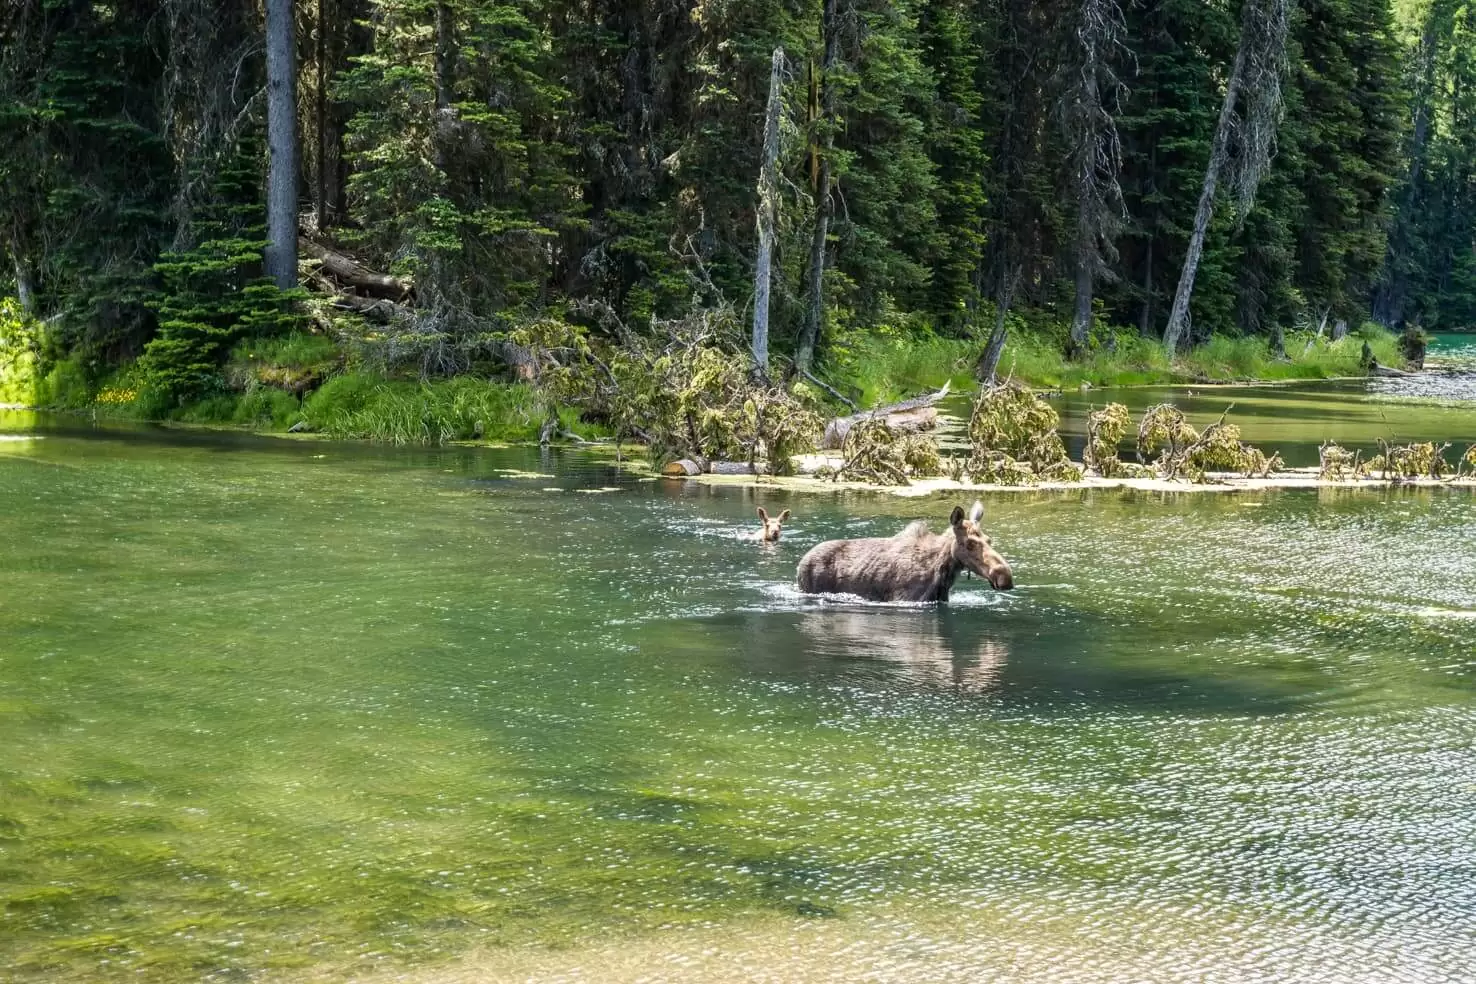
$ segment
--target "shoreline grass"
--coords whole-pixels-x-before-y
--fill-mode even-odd
[[[532,386],[466,375],[430,381],[400,380],[365,371],[344,370],[344,355],[322,336],[290,336],[282,339],[248,340],[234,350],[225,376],[233,385],[175,407],[159,406],[125,368],[92,387],[78,364],[59,362],[33,386],[34,408],[78,411],[124,419],[280,433],[299,423],[326,437],[400,444],[432,444],[471,440],[507,443],[536,441],[550,410],[547,401]],[[1306,333],[1288,333],[1285,358],[1274,357],[1266,339],[1217,337],[1171,361],[1158,343],[1126,331],[1113,335],[1084,360],[1066,361],[1059,342],[1048,333],[1020,332],[1007,342],[998,371],[1040,389],[1301,381],[1362,375],[1360,361],[1365,341],[1382,365],[1402,363],[1397,336],[1372,325],[1335,342]],[[865,408],[895,401],[951,384],[957,393],[974,389],[973,366],[983,346],[978,338],[950,338],[924,333],[863,336],[836,347],[827,380]],[[558,411],[562,428],[596,437],[601,431],[567,408]],[[274,383],[297,380],[310,372],[323,381],[300,399]]]
[[[1011,376],[1038,389],[1076,388],[1085,383],[1094,388],[1188,384],[1303,381],[1364,375],[1360,361],[1365,340],[1381,365],[1397,366],[1403,363],[1396,335],[1375,326],[1367,326],[1335,342],[1309,333],[1287,333],[1285,358],[1274,355],[1266,338],[1217,336],[1171,361],[1159,342],[1131,333],[1118,333],[1081,361],[1067,361],[1057,340],[1038,334],[1011,335],[997,369],[1001,377]],[[950,380],[956,390],[974,387],[973,367],[984,345],[978,338],[869,338],[847,347],[829,381],[852,394],[859,406],[871,406],[892,402],[938,388]]]

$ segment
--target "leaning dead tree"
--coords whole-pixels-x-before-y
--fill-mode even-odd
[[[998,366],[1008,335],[1008,313],[1022,273],[1022,266],[1017,264],[1001,277],[995,303],[995,324],[985,349],[975,367],[975,377],[989,386],[995,383]]]
[[[1243,7],[1240,42],[1229,77],[1213,141],[1194,224],[1164,338],[1165,349],[1173,355],[1186,334],[1192,291],[1221,176],[1227,176],[1234,189],[1237,218],[1242,222],[1253,206],[1258,185],[1268,169],[1283,108],[1281,87],[1287,68],[1286,46],[1292,0],[1247,0]]]
[[[1117,257],[1114,243],[1125,213],[1119,177],[1122,167],[1122,150],[1115,117],[1126,89],[1111,64],[1114,58],[1126,52],[1122,40],[1128,29],[1118,0],[1080,0],[1081,19],[1076,30],[1069,80],[1062,93],[1062,116],[1070,146],[1077,202],[1077,228],[1075,250],[1075,303],[1069,344],[1074,355],[1086,349],[1093,318],[1094,283],[1100,278],[1111,276],[1110,264]]]
[[[777,164],[780,147],[780,122],[782,107],[782,88],[785,57],[782,46],[773,50],[764,135],[763,156],[758,185],[757,229],[758,249],[755,271],[755,294],[752,329],[752,351],[759,371],[767,375],[769,366],[768,337],[772,258],[778,207],[779,191]]]

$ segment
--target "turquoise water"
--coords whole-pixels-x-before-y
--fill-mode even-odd
[[[756,980],[897,980],[1466,980],[1476,952],[1476,501],[1465,491],[1291,492],[1225,496],[1018,493],[987,498],[985,526],[1015,570],[1018,590],[1005,596],[964,580],[945,609],[823,604],[793,591],[794,562],[821,538],[888,534],[916,517],[942,523],[953,501],[715,489],[630,478],[579,452],[384,449],[147,429],[95,429],[79,421],[1,413],[0,420],[0,960],[3,980],[335,980],[372,973],[462,974],[413,980]],[[795,511],[776,548],[750,542],[756,504]]]

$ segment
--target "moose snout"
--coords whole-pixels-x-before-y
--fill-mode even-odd
[[[989,582],[994,589],[1000,591],[1008,591],[1013,589],[1013,581],[1012,572],[1008,566],[1002,565],[991,570],[988,577]]]

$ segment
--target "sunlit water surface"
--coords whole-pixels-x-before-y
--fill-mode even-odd
[[[1021,586],[1006,596],[964,580],[946,609],[824,604],[794,592],[793,565],[806,548],[830,536],[887,535],[918,516],[940,523],[953,503],[868,496],[802,497],[631,480],[576,452],[404,451],[138,430],[94,430],[79,421],[0,414],[0,692],[0,980],[332,980],[408,973],[410,981],[1074,981],[1469,981],[1476,956],[1476,504],[1467,491],[1314,492],[1189,496],[1018,493],[986,499],[987,525]],[[758,503],[796,511],[778,547],[748,541]]]

